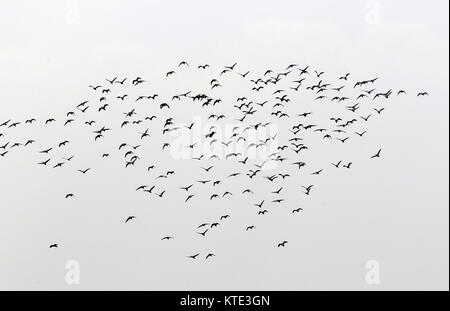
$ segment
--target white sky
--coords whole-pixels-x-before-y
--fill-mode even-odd
[[[448,289],[448,124],[448,1],[233,1],[104,1],[5,1],[0,4],[0,122],[9,118],[22,121],[33,116],[39,119],[61,116],[92,94],[86,85],[115,76],[141,76],[148,81],[145,92],[171,95],[193,88],[207,87],[211,76],[179,75],[169,84],[163,75],[184,59],[194,65],[208,62],[218,74],[223,66],[238,62],[239,71],[262,72],[269,68],[283,69],[290,63],[308,65],[336,76],[349,71],[355,80],[379,76],[381,89],[407,89],[410,96],[394,101],[382,119],[372,125],[365,144],[335,151],[346,157],[364,157],[382,145],[385,155],[381,162],[364,162],[347,176],[335,175],[325,178],[320,194],[309,201],[300,200],[306,211],[301,220],[274,218],[258,225],[267,229],[251,237],[238,231],[248,223],[237,219],[206,242],[188,238],[185,229],[248,202],[217,203],[218,212],[211,212],[206,205],[194,212],[173,210],[178,196],[151,206],[131,191],[144,177],[140,174],[90,160],[102,149],[85,142],[91,137],[62,129],[58,132],[44,131],[38,138],[48,145],[69,136],[82,160],[78,165],[95,167],[98,172],[90,180],[42,170],[34,165],[40,158],[34,154],[22,153],[0,160],[0,289],[136,289],[165,290],[230,289],[279,290],[326,289]],[[181,175],[176,187],[189,177],[189,164],[150,154],[148,159],[163,167],[176,166]],[[382,280],[378,287],[369,287],[364,281],[366,260],[380,261]],[[80,261],[81,285],[69,287],[65,281],[65,262],[72,259]],[[193,264],[184,258],[196,249],[214,250],[218,255],[213,262]],[[221,96],[233,100],[245,92],[240,85],[222,90]],[[266,246],[278,242],[285,235],[291,243],[282,254]],[[169,246],[158,241],[165,230],[182,237]],[[69,203],[60,195],[74,189],[84,195]],[[133,227],[123,227],[123,218],[130,214],[140,215]],[[13,133],[18,140],[28,138],[31,134],[22,128]],[[430,92],[430,98],[419,100],[413,94],[424,89]],[[188,108],[181,111],[178,121],[191,121]],[[56,252],[49,252],[48,245],[54,242],[62,244]],[[315,157],[325,157],[327,151],[319,147]],[[293,185],[302,184],[302,180],[293,180]]]

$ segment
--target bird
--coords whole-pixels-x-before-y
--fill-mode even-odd
[[[240,76],[244,78],[251,72],[249,71],[247,71],[247,72],[243,74],[241,73],[239,73]]]
[[[204,237],[205,235],[206,237],[206,233],[210,230],[208,229],[207,229],[203,232],[197,232],[198,234]]]
[[[186,187],[181,187],[180,189],[187,191],[191,190],[189,189],[193,187],[193,184],[192,184]]]
[[[342,80],[347,80],[350,74],[351,73],[349,73],[345,74],[345,75],[340,77],[339,79]]]
[[[127,79],[127,78],[122,79],[124,80],[117,80],[114,82],[122,85],[123,85]]]
[[[47,149],[40,151],[40,153],[47,154],[52,150],[54,149],[52,148],[48,148],[50,149]]]
[[[107,81],[111,84],[112,84],[116,81],[117,77],[116,77],[111,80],[106,79],[106,81]]]
[[[379,149],[375,154],[371,156],[371,159],[376,158],[380,158],[382,149]]]
[[[282,192],[283,187],[279,188],[277,191],[273,191],[272,194],[280,194],[281,190]]]
[[[202,167],[203,171],[204,169],[207,173],[208,172],[214,167],[212,166],[206,168]]]
[[[59,168],[63,166],[65,164],[62,162],[57,163],[54,167],[53,165],[53,168]]]
[[[67,145],[67,144],[70,142],[66,140],[58,144],[59,149],[60,148]]]
[[[30,119],[29,119],[24,122],[27,124],[33,124],[31,123],[36,122],[36,119],[34,118]]]
[[[162,198],[165,192],[166,191],[162,191],[162,192],[158,194],[157,192],[156,195],[160,197],[161,198]]]
[[[417,97],[423,96],[427,96],[430,94],[427,92],[419,92],[417,95]]]
[[[380,114],[386,109],[384,108],[379,109],[375,108],[374,108],[375,111],[379,114]]]
[[[262,201],[262,202],[258,204],[253,204],[256,206],[260,208],[262,208],[262,207],[264,203],[264,201]]]
[[[190,195],[186,198],[185,203],[189,201],[189,200],[195,196],[196,195]]]
[[[283,247],[285,247],[287,245],[288,241],[284,241],[278,244],[278,248]]]
[[[237,63],[232,64],[234,65],[229,66],[225,66],[225,68],[230,70],[234,70],[234,69],[237,64]]]
[[[49,163],[51,159],[48,159],[42,162],[38,163],[38,165],[42,165],[45,166]]]
[[[1,124],[0,123],[0,127],[7,126],[11,121],[11,119],[10,119],[6,121]]]
[[[303,193],[307,194],[305,195],[310,195],[310,191],[312,190],[313,186],[314,185],[310,185],[308,186],[302,186],[302,188],[303,188],[307,191]]]
[[[334,163],[330,163],[337,168],[339,168],[339,167],[342,162],[343,161],[339,161],[339,162],[335,164]]]
[[[128,216],[125,221],[125,223],[127,223],[135,219],[137,217],[133,216]]]
[[[140,132],[141,138],[142,139],[146,137],[149,137],[150,135],[148,133],[149,129],[146,129],[145,132],[141,133]]]

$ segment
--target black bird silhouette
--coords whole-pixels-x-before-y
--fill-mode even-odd
[[[230,70],[234,70],[234,69],[237,64],[238,63],[235,63],[231,66],[225,66],[225,68]]]
[[[342,162],[343,161],[339,161],[339,162],[335,164],[334,163],[330,163],[337,168],[339,168],[339,167]]]
[[[186,198],[185,203],[189,201],[187,200],[189,200],[195,196],[196,195],[190,195]]]
[[[88,168],[84,170],[79,170],[77,171],[83,173],[81,174],[86,174],[89,170],[90,172],[90,168]]]
[[[38,163],[38,165],[42,165],[46,166],[50,161],[52,159],[46,159],[48,160]]]
[[[371,155],[371,159],[375,158],[379,158],[381,155],[381,153],[382,149],[379,149],[377,153],[372,156]]]
[[[189,191],[192,186],[193,188],[193,184],[190,185],[186,187],[181,187],[180,189],[187,191]]]
[[[188,256],[186,257],[194,260],[201,254],[198,253],[197,254],[190,256]]]
[[[115,83],[117,83],[123,85],[127,79],[128,78],[124,78],[124,79],[120,81],[116,80]]]
[[[277,191],[273,191],[272,194],[280,194],[281,190],[282,192],[283,187],[279,188]]]
[[[65,163],[61,162],[59,163],[58,163],[54,166],[52,167],[55,168],[59,168],[63,166],[64,164]]]
[[[307,186],[302,186],[306,191],[307,192],[303,192],[307,195],[311,195],[310,194],[311,189],[312,191],[313,185],[308,186],[306,187]]]
[[[288,241],[284,241],[278,244],[278,248],[281,247],[285,247],[287,245]]]
[[[202,236],[206,236],[206,233],[210,230],[208,229],[207,229],[203,232],[197,232],[198,234]]]
[[[375,108],[374,108],[375,111],[379,114],[380,114],[386,109],[384,108],[379,109]]]
[[[111,84],[112,84],[116,81],[117,77],[116,77],[111,80],[106,79],[106,81],[107,81]]]
[[[0,127],[7,126],[9,123],[10,121],[11,123],[11,119],[10,119],[6,121],[1,124],[0,123]]]
[[[137,217],[133,216],[128,216],[125,221],[125,223],[127,223],[135,219]]]
[[[264,201],[262,201],[262,202],[258,204],[253,204],[256,206],[260,208],[262,208],[262,207],[264,203]]]

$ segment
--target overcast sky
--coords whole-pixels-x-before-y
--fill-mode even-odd
[[[0,129],[0,144],[34,138],[38,141],[34,152],[13,152],[0,160],[0,289],[61,290],[137,289],[142,290],[297,290],[355,289],[359,290],[448,289],[449,243],[448,186],[448,79],[448,1],[357,1],[104,1],[3,1],[0,5],[0,123],[9,119],[20,121],[34,117],[42,123],[32,128]],[[253,186],[260,191],[254,199],[237,196],[211,204],[208,200],[198,201],[192,209],[187,209],[178,187],[187,185],[198,172],[199,162],[170,158],[160,150],[163,139],[152,133],[151,146],[146,146],[141,170],[125,169],[116,148],[123,141],[139,143],[134,130],[114,134],[103,143],[93,144],[91,132],[74,130],[82,126],[45,128],[41,121],[51,117],[60,121],[83,100],[97,101],[88,84],[105,84],[105,78],[142,76],[147,82],[138,90],[125,89],[131,96],[158,93],[170,100],[171,96],[190,90],[209,92],[209,80],[236,61],[238,72],[260,75],[267,69],[282,70],[292,63],[310,67],[335,77],[351,71],[352,82],[380,76],[379,89],[407,89],[407,96],[394,98],[388,103],[384,115],[371,123],[365,141],[329,149],[318,144],[307,158],[318,166],[342,158],[356,163],[353,171],[323,176],[314,197],[306,199],[299,188],[311,180],[294,177],[285,184],[296,190],[285,195],[291,207],[302,207],[305,211],[298,217],[285,217],[281,208],[263,220],[254,217],[253,205],[276,187],[260,181]],[[158,174],[174,168],[176,175],[164,185],[172,194],[164,200],[148,199],[134,192],[137,185],[156,182],[146,173],[145,164],[156,164]],[[76,155],[73,165],[58,171],[38,167],[36,163],[43,160],[38,151],[52,146],[66,138],[72,144],[57,157]],[[235,98],[250,95],[248,86],[232,79],[217,95],[225,100],[220,112],[232,116]],[[195,234],[195,228],[203,222],[210,222],[224,214],[233,214],[231,220],[205,239]],[[187,105],[179,108],[174,122],[190,124],[197,116],[205,124],[207,116]],[[380,263],[381,284],[369,286],[365,281],[366,264],[370,259]],[[80,266],[80,285],[69,285],[66,281],[66,263],[74,259]],[[168,81],[164,73],[177,67],[182,59],[191,63],[190,69]],[[291,112],[300,113],[312,108],[310,98],[296,97]],[[211,261],[188,261],[185,256],[213,251],[217,256]],[[127,108],[119,107],[117,116],[102,120],[103,124],[118,127]],[[236,167],[226,161],[217,165],[217,176],[231,173]],[[248,186],[245,178],[222,189],[238,193]],[[383,158],[371,162],[367,158],[382,146]],[[211,65],[210,73],[198,73],[195,66],[206,63]],[[281,251],[274,246],[285,238],[290,246]],[[92,166],[92,174],[82,176],[75,171]],[[123,222],[128,215],[137,215],[136,221],[125,226]],[[258,226],[254,233],[246,234],[245,227],[251,224]],[[176,236],[170,243],[160,243],[164,235]],[[107,151],[111,153],[110,163],[98,156]],[[418,99],[415,94],[427,90],[430,97]],[[74,200],[67,201],[63,196],[71,191],[76,194]],[[209,197],[210,192],[198,187],[197,193]],[[61,245],[57,250],[47,248],[52,242]],[[280,122],[280,131],[288,129]]]

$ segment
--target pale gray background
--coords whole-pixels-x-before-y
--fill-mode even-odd
[[[41,119],[53,116],[61,121],[63,115],[82,100],[91,98],[87,84],[102,82],[105,77],[139,75],[148,80],[144,94],[160,93],[170,95],[196,87],[206,87],[211,75],[197,77],[179,74],[169,83],[164,77],[165,72],[176,67],[179,61],[186,60],[193,64],[210,63],[217,74],[223,66],[238,62],[240,72],[250,70],[260,73],[267,68],[281,69],[292,62],[311,66],[336,76],[351,70],[356,80],[382,76],[381,88],[407,89],[410,96],[393,100],[383,117],[371,124],[370,134],[363,143],[352,145],[324,162],[344,156],[348,159],[362,159],[351,173],[339,171],[322,178],[320,188],[308,201],[296,191],[288,198],[306,210],[300,217],[286,217],[275,213],[269,218],[254,220],[255,210],[237,198],[209,207],[207,200],[190,209],[183,207],[184,194],[162,201],[145,199],[134,192],[136,185],[154,182],[143,170],[124,170],[116,149],[122,138],[104,143],[110,150],[91,144],[91,135],[57,127],[58,131],[19,128],[9,133],[19,141],[34,137],[41,143],[32,150],[36,151],[67,138],[74,142],[63,156],[77,154],[77,163],[60,171],[45,170],[35,165],[42,158],[34,152],[14,152],[0,162],[0,289],[63,290],[94,289],[197,290],[295,290],[324,289],[391,290],[448,289],[449,262],[448,165],[448,1],[321,1],[122,1],[1,1],[0,6],[0,122],[10,118],[21,121],[32,116]],[[190,170],[179,171],[190,162],[170,160],[149,151],[145,162],[173,168],[179,172],[172,190],[188,184]],[[232,220],[205,240],[196,236],[193,229],[201,222],[213,220],[225,213],[234,213]],[[81,268],[81,285],[71,287],[65,283],[65,262],[72,259],[79,261]],[[369,287],[365,282],[365,262],[374,259],[381,264],[381,285]],[[218,255],[213,261],[190,262],[184,257],[197,252],[213,251]],[[246,93],[241,89],[224,88],[221,95],[232,100]],[[366,160],[379,146],[383,146],[383,159],[375,162]],[[97,161],[99,154],[105,151],[112,152],[112,163]],[[273,246],[282,239],[289,239],[290,246],[280,252]],[[80,176],[74,170],[91,166],[95,170],[88,176]],[[139,215],[135,223],[124,227],[123,220],[130,214]],[[260,230],[246,235],[242,228],[254,222]],[[422,90],[430,91],[431,97],[418,100],[413,94]],[[175,235],[177,239],[166,244],[159,241],[163,235]],[[74,201],[63,200],[66,192],[77,193]],[[314,153],[319,159],[327,150],[316,147]],[[49,250],[48,245],[55,242],[62,246],[57,250]],[[187,123],[192,119],[179,115],[177,121]],[[292,180],[293,185],[299,186],[310,181]],[[104,122],[117,126],[118,119]]]

